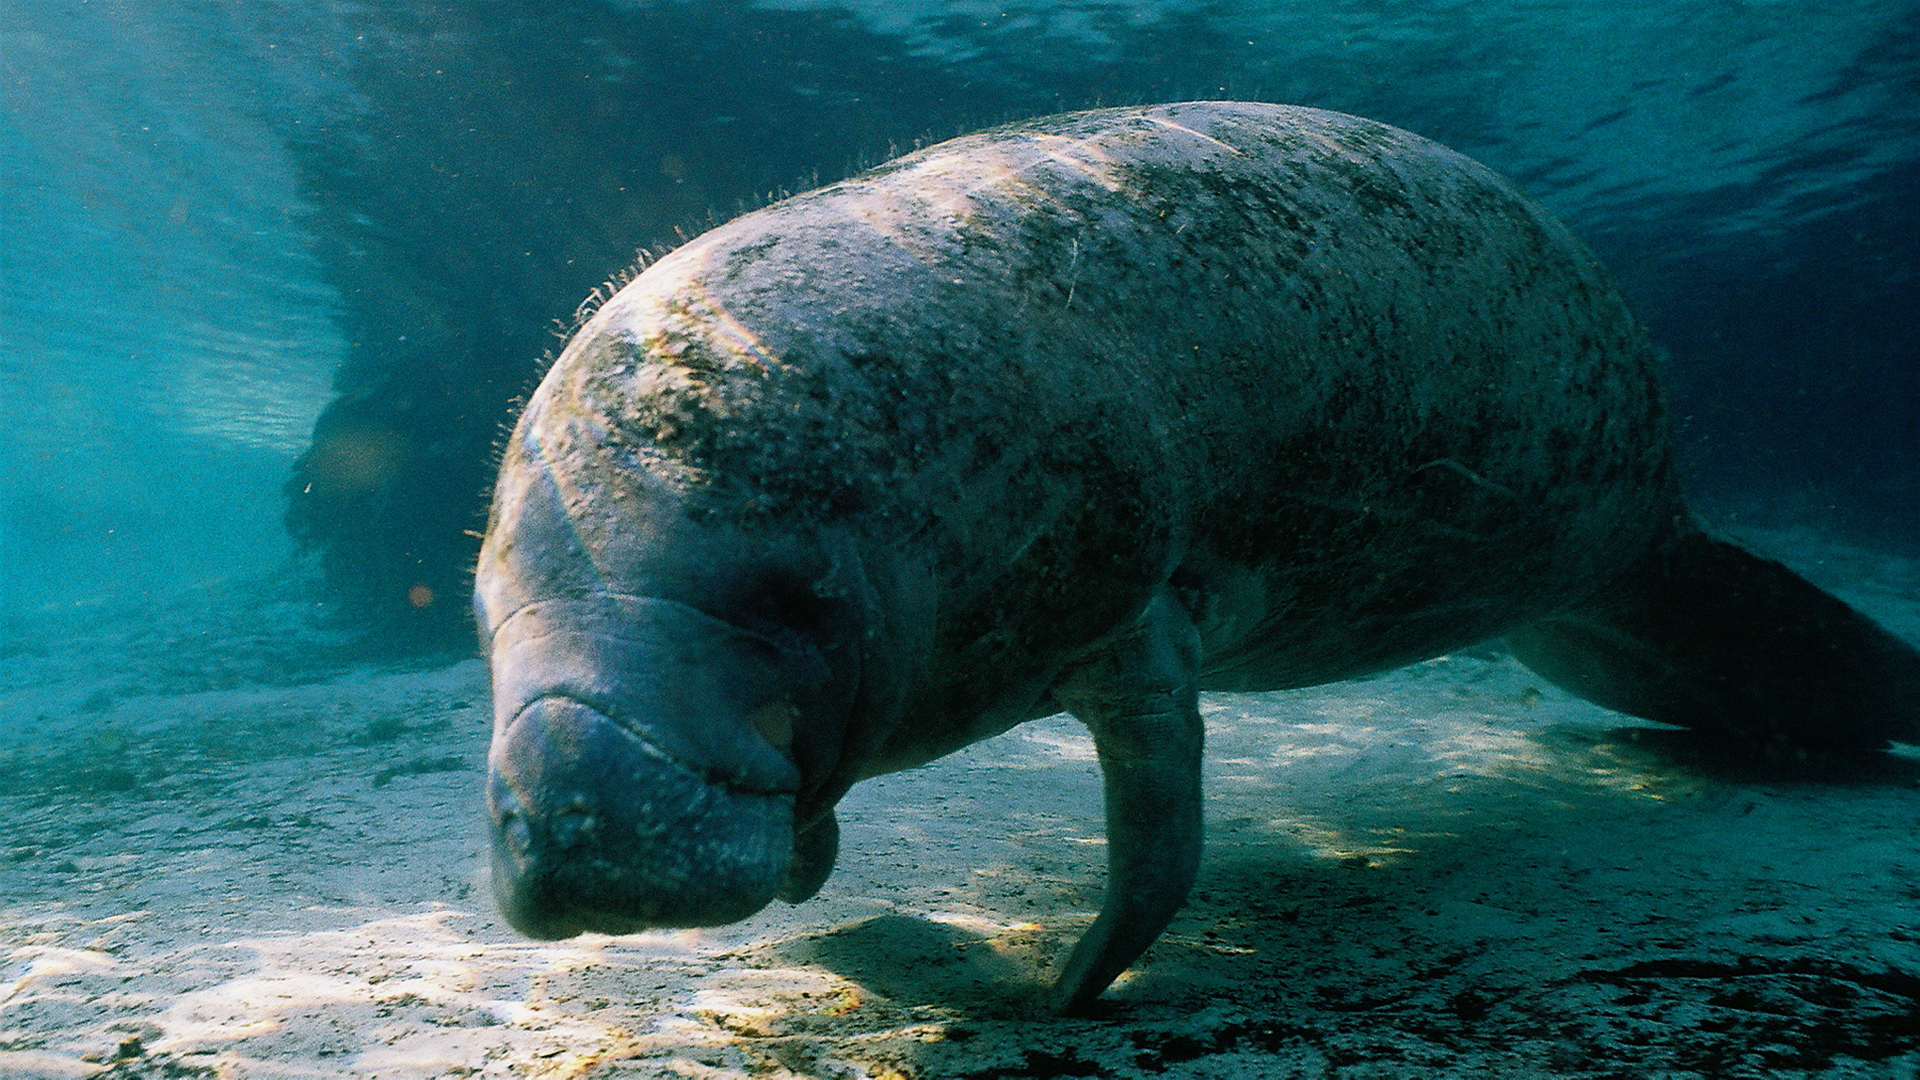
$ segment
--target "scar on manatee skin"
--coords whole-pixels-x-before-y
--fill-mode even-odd
[[[1078,243],[1077,237],[1070,238],[1071,250],[1068,272],[1068,289],[1062,310],[1070,309],[1077,286],[1077,270],[1079,258]]]
[[[1411,471],[1417,473],[1436,467],[1444,467],[1456,473],[1477,485],[1508,497],[1515,497],[1515,492],[1506,486],[1490,481],[1452,458],[1439,458],[1417,467]]]

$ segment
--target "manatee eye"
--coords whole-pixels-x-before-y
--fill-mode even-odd
[[[795,690],[818,686],[830,679],[830,671],[822,651],[834,641],[845,617],[843,601],[823,594],[812,579],[793,574],[777,573],[758,578],[739,609],[738,623],[771,643],[779,654],[777,660]]]
[[[779,641],[783,633],[797,633],[811,637],[818,633],[831,616],[836,603],[821,594],[814,581],[790,574],[772,574],[754,582],[744,609],[748,627]]]

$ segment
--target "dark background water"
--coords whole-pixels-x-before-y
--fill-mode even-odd
[[[494,441],[581,299],[648,247],[917,144],[1016,117],[1097,105],[1219,96],[1292,102],[1367,114],[1449,143],[1512,176],[1588,239],[1666,349],[1689,480],[1704,511],[1720,521],[1808,523],[1894,550],[1920,544],[1920,2],[1444,2],[870,4],[455,0],[440,3],[0,0],[0,598],[4,620],[220,582],[285,577],[335,616],[393,647],[441,647],[467,634],[465,592]]]

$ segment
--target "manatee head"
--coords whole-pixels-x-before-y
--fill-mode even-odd
[[[495,719],[487,782],[494,890],[505,917],[517,930],[536,938],[721,924],[751,915],[777,896],[796,901],[812,894],[831,868],[836,841],[830,806],[846,785],[842,746],[858,674],[857,570],[817,538],[728,525],[690,507],[683,493],[641,464],[590,415],[537,394],[508,445],[476,577],[476,609],[492,672]]]

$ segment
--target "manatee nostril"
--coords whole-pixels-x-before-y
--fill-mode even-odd
[[[547,847],[556,850],[570,850],[591,842],[600,830],[601,819],[592,800],[585,793],[574,793],[560,808],[539,815],[538,830]],[[489,798],[494,826],[516,857],[526,857],[535,845],[536,822],[512,784],[496,773],[489,781]]]
[[[524,816],[519,814],[509,814],[504,816],[499,823],[498,827],[510,849],[516,856],[524,857],[532,846],[532,837],[531,830]]]
[[[585,796],[576,795],[566,808],[553,816],[548,827],[550,841],[555,848],[564,850],[581,846],[593,840],[599,831],[600,821]]]
[[[488,780],[488,800],[494,827],[511,852],[518,858],[525,858],[532,846],[532,831],[523,805],[510,784],[496,772]]]

